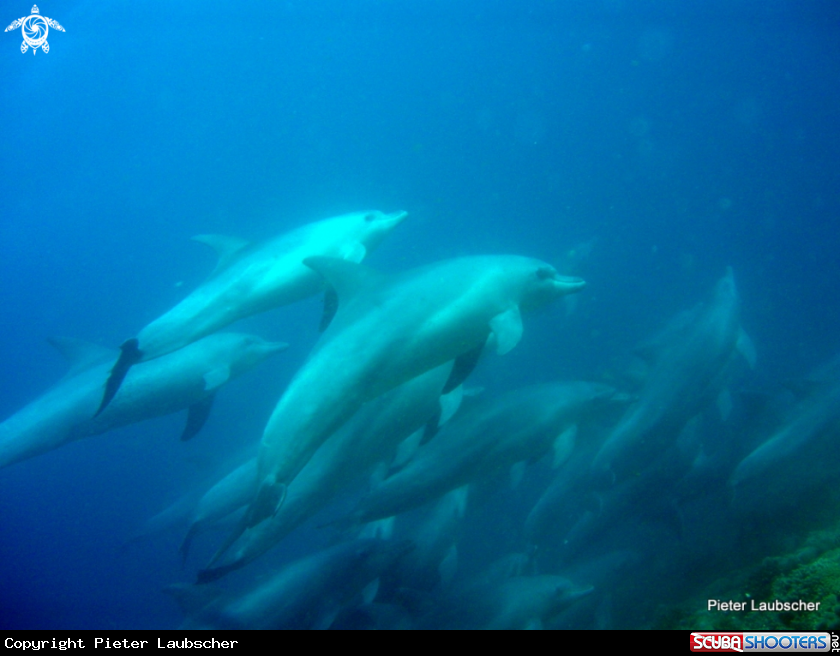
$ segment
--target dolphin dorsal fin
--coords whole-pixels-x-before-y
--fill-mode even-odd
[[[351,297],[376,284],[383,278],[382,274],[364,265],[338,258],[318,256],[304,259],[303,264],[320,274],[335,291],[339,300],[339,307]]]
[[[63,355],[70,365],[68,375],[72,375],[98,364],[116,359],[119,353],[116,349],[105,347],[82,340],[68,337],[51,337],[46,340]]]
[[[218,262],[214,273],[226,267],[232,261],[247,247],[252,243],[241,238],[215,234],[194,235],[191,240],[210,246],[216,253],[218,257]]]

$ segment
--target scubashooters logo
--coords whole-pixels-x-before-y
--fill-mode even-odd
[[[30,15],[18,19],[12,22],[5,30],[5,33],[20,27],[23,37],[23,42],[20,48],[22,53],[26,53],[31,46],[34,55],[39,47],[48,54],[50,47],[47,41],[47,37],[50,27],[62,32],[66,31],[56,20],[40,15],[37,5],[33,5]]]
[[[779,652],[790,653],[825,652],[832,651],[834,641],[829,633],[807,632],[768,632],[764,633],[752,632],[692,632],[690,636],[690,651],[695,652]]]

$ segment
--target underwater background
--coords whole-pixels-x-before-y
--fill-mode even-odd
[[[7,418],[59,381],[66,367],[45,339],[61,334],[115,348],[194,289],[214,268],[213,252],[188,240],[200,232],[266,239],[308,222],[356,210],[409,211],[409,216],[367,261],[378,270],[399,271],[446,258],[485,253],[512,253],[538,257],[588,281],[573,310],[559,303],[525,318],[524,340],[511,354],[484,360],[468,384],[498,391],[550,380],[620,381],[630,352],[677,314],[706,299],[728,265],[733,268],[741,301],[741,323],[755,346],[757,361],[734,388],[773,393],[831,359],[840,347],[840,8],[832,1],[689,1],[297,0],[290,2],[54,2],[38,6],[67,30],[49,32],[50,52],[20,53],[20,29],[0,35],[0,417]],[[176,628],[185,617],[163,587],[192,580],[217,547],[220,534],[201,537],[183,568],[178,553],[184,526],[133,542],[144,522],[187,492],[215,481],[258,441],[271,410],[317,338],[320,299],[313,299],[247,319],[237,328],[292,345],[289,350],[225,386],[202,433],[189,443],[178,442],[183,416],[170,415],[76,442],[0,471],[0,627],[5,628]],[[570,617],[565,625],[583,628],[699,627],[706,598],[746,593],[740,581],[775,558],[809,566],[830,555],[817,579],[832,593],[840,572],[833,521],[839,503],[824,486],[802,493],[793,509],[782,504],[731,513],[724,474],[714,501],[690,499],[697,513],[681,508],[678,530],[666,529],[631,574],[601,577],[610,599]],[[467,516],[473,541],[462,549],[460,566],[475,572],[501,554],[521,549],[518,526],[549,480],[547,471],[514,490],[503,486]],[[247,574],[278,566],[328,543],[332,531],[311,525],[287,538]],[[831,441],[794,479],[805,481],[814,472],[836,483],[838,445]],[[2,0],[3,26],[31,11],[29,4]],[[728,440],[762,440],[737,424],[724,429]],[[763,628],[796,626],[781,616],[766,615]],[[610,538],[643,552],[637,533]]]

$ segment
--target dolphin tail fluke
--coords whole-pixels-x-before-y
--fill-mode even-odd
[[[132,338],[123,343],[120,348],[121,354],[111,370],[108,380],[106,382],[105,389],[101,403],[94,417],[98,416],[108,405],[115,396],[130,368],[142,359],[143,354],[139,347],[139,343],[136,338]]]

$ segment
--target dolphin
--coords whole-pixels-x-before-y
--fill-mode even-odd
[[[552,480],[529,512],[524,524],[525,534],[528,544],[543,547],[546,543],[551,544],[555,542],[558,535],[563,536],[587,508],[593,508],[596,512],[600,507],[599,499],[593,495],[589,468],[593,457],[600,447],[604,437],[603,433],[608,432],[613,426],[598,426],[586,440],[578,440],[574,451],[564,465],[556,471]]]
[[[148,540],[161,533],[176,529],[180,530],[184,525],[188,524],[198,501],[201,495],[201,491],[193,490],[183,495],[168,506],[144,522],[134,532],[123,544],[122,548]]]
[[[729,485],[735,492],[734,504],[737,510],[764,510],[770,513],[781,505],[795,505],[803,494],[837,478],[836,471],[823,463],[835,461],[838,454],[837,437],[840,426],[840,355],[813,373],[802,386],[806,394],[790,412],[790,417],[764,441],[742,459],[730,476]]]
[[[722,392],[732,373],[732,365],[735,355],[740,352],[752,367],[755,361],[754,347],[741,326],[739,312],[740,303],[731,266],[718,282],[711,300],[677,316],[657,339],[639,349],[639,354],[651,362],[650,373],[636,403],[625,414],[608,437],[592,461],[592,471],[597,479],[601,473],[610,472],[613,479],[631,476],[642,469],[678,435],[689,420],[701,411]]]
[[[393,577],[395,582],[383,581],[384,587],[401,588],[430,591],[438,587],[446,587],[454,580],[458,567],[458,553],[457,544],[464,531],[464,517],[468,506],[469,486],[465,485],[449,492],[432,504],[420,522],[405,522],[403,517],[396,518],[398,536],[413,541],[415,548],[401,562]]]
[[[288,564],[272,575],[262,578],[249,589],[220,596],[204,604],[199,601],[209,596],[208,587],[195,588],[171,587],[167,591],[176,596],[189,616],[181,628],[252,629],[297,629],[328,628],[343,605],[352,599],[411,549],[410,543],[371,539],[341,543]]]
[[[510,630],[540,629],[549,621],[576,601],[594,591],[593,586],[581,586],[562,576],[550,575],[514,576],[498,582],[480,582],[456,595],[442,599],[435,609],[421,621],[420,629],[465,629]]]
[[[204,338],[179,351],[138,366],[127,376],[124,384],[107,409],[93,418],[93,413],[99,401],[102,383],[107,377],[112,351],[73,340],[54,341],[61,350],[76,361],[67,376],[49,391],[0,424],[0,468],[49,451],[69,442],[150,418],[189,408],[190,412],[182,439],[188,439],[196,433],[208,416],[215,391],[224,383],[254,367],[268,357],[287,348],[288,344],[267,342],[253,335],[233,333],[221,333]]]
[[[333,258],[307,258],[305,264],[323,275],[340,299],[336,317],[285,391],[269,420],[261,440],[258,471],[260,488],[246,515],[246,526],[252,527],[278,511],[290,483],[321,444],[368,401],[438,365],[473,352],[493,335],[498,354],[508,353],[519,341],[523,332],[521,313],[583,288],[583,279],[560,276],[554,268],[539,260],[515,255],[464,257],[432,264],[389,278],[361,265]]]
[[[608,411],[611,405],[627,403],[627,396],[604,384],[577,381],[548,383],[531,386],[493,397],[485,398],[460,413],[430,442],[420,447],[412,459],[401,469],[385,480],[360,501],[352,516],[357,521],[368,522],[406,512],[461,486],[486,479],[499,471],[519,463],[534,462],[553,449],[554,466],[559,467],[568,458],[574,446],[578,425],[597,414]]]
[[[690,468],[700,450],[699,419],[695,418],[688,422],[674,444],[664,450],[644,469],[635,476],[620,480],[610,488],[593,495],[597,502],[595,508],[583,512],[561,538],[543,543],[542,556],[551,556],[556,550],[556,558],[566,567],[572,562],[591,557],[593,553],[617,540],[623,546],[627,546],[638,527],[647,524],[658,527],[666,532],[665,537],[682,538],[684,531],[677,496],[677,484]]]
[[[195,536],[213,526],[248,503],[256,491],[257,458],[253,456],[230,472],[205,492],[199,500],[192,512],[189,521],[189,527],[179,550],[182,557],[182,562],[185,562],[192,542]]]
[[[241,239],[216,235],[202,235],[192,238],[215,249],[219,256],[219,263],[210,278],[174,307],[141,330],[136,337],[124,342],[107,380],[101,402],[96,414],[101,413],[112,400],[131,366],[170,353],[245,317],[295,302],[316,294],[323,289],[322,279],[302,262],[305,258],[313,256],[330,256],[360,263],[408,214],[403,211],[386,214],[376,210],[348,214],[308,224],[261,244],[253,244]]]
[[[223,564],[199,572],[198,583],[207,583],[251,562],[272,548],[295,529],[322,509],[335,497],[361,478],[369,476],[378,464],[386,464],[392,460],[401,441],[415,432],[422,432],[430,421],[444,423],[450,411],[441,416],[441,390],[451,374],[452,362],[448,362],[405,383],[367,404],[333,436],[321,446],[289,486],[285,502],[274,516],[247,531],[238,541],[232,554]],[[212,566],[228,548],[230,544],[222,546],[212,561]],[[253,495],[241,502],[246,505]],[[256,468],[253,475],[256,481]]]

